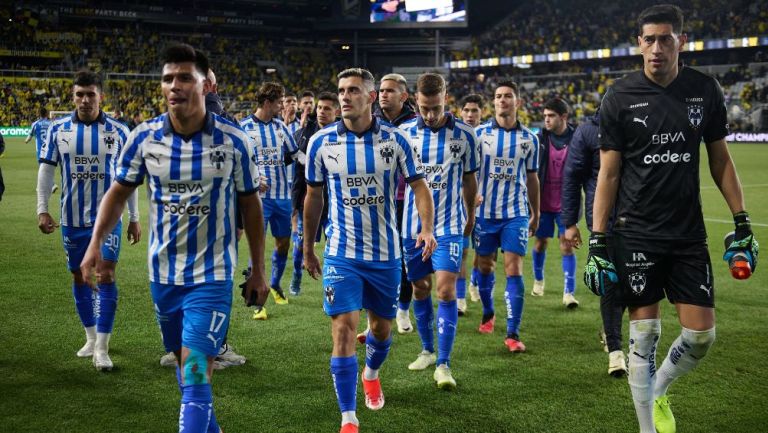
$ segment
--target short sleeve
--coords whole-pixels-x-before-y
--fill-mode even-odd
[[[705,143],[711,143],[727,136],[729,131],[727,115],[727,110],[722,89],[719,83],[713,79],[713,85],[711,102],[708,113],[704,116],[709,118],[706,122],[703,134],[703,139]]]
[[[403,134],[399,132],[395,132],[394,134],[397,145],[397,156],[398,168],[405,179],[407,184],[424,177],[424,170],[421,161],[416,155],[409,139]]]
[[[291,155],[298,151],[298,147],[296,142],[293,136],[288,128],[284,124],[280,124],[283,131],[284,139],[284,145],[288,154]]]
[[[53,165],[58,165],[60,158],[60,154],[58,150],[57,140],[59,127],[51,126],[45,140],[40,149],[40,153],[38,156],[39,162],[46,163]]]
[[[145,139],[149,136],[150,131],[145,129],[140,132],[138,127],[127,136],[127,143],[120,155],[118,164],[116,181],[126,186],[137,186],[143,183],[145,177],[147,172],[143,157],[142,144]]]
[[[233,152],[234,160],[233,173],[235,188],[238,194],[244,195],[252,194],[257,192],[260,180],[258,168],[255,163],[252,151],[252,147],[248,145],[248,137],[244,132],[239,132],[234,134],[229,134],[233,144]]]
[[[539,140],[538,136],[534,134],[532,137],[532,150],[529,154],[526,159],[526,172],[537,172],[539,164],[539,155],[540,149],[539,144]]]
[[[599,144],[601,149],[623,151],[626,142],[622,131],[621,124],[619,119],[620,109],[617,103],[615,93],[612,88],[609,88],[602,100],[600,108],[600,117]]]
[[[466,149],[462,158],[463,158],[464,173],[471,173],[479,170],[479,165],[480,155],[478,142],[478,138],[474,130],[467,131],[463,131],[466,139]]]
[[[309,140],[309,144],[307,148],[307,153],[305,169],[305,175],[306,183],[311,186],[320,186],[325,183],[326,173],[323,159],[320,151],[324,141],[324,135],[317,132]]]

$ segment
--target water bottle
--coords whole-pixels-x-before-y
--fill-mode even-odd
[[[729,268],[733,278],[741,280],[749,278],[752,272],[748,257],[742,252],[738,252],[732,256],[729,261]],[[730,231],[725,237],[724,240],[726,251],[733,241],[735,233]]]

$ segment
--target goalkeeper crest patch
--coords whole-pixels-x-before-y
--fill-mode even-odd
[[[647,279],[645,274],[637,272],[638,273],[631,273],[628,277],[629,286],[635,295],[640,295],[645,290]]]

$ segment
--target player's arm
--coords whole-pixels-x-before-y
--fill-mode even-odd
[[[464,236],[470,236],[474,227],[475,217],[475,209],[477,202],[477,196],[478,186],[476,172],[470,172],[464,173],[462,180],[463,195],[464,205],[467,212],[467,223],[464,230]]]
[[[129,197],[127,201],[129,218],[129,222],[127,232],[127,237],[131,245],[133,245],[139,242],[141,238],[141,229],[139,221],[138,198],[138,190],[135,189]]]
[[[244,229],[248,243],[250,255],[252,260],[252,268],[249,280],[256,284],[255,288],[246,284],[246,288],[245,299],[248,306],[255,305],[262,305],[266,302],[269,291],[264,279],[265,271],[264,259],[265,241],[263,210],[259,194],[254,192],[249,194],[238,194],[238,202],[243,221]],[[254,288],[256,291],[255,303],[250,302]]]
[[[600,168],[598,176],[593,207],[593,231],[598,232],[605,233],[608,227],[608,223],[610,214],[613,209],[618,189],[621,166],[621,153],[614,150],[608,150],[602,149],[600,152]]]
[[[531,215],[529,221],[529,236],[533,236],[533,235],[538,227],[540,215],[540,186],[538,173],[534,171],[527,173],[526,183]]]
[[[306,187],[306,195],[304,201],[304,206],[303,223],[304,227],[303,246],[304,265],[310,276],[315,280],[321,273],[320,264],[314,252],[315,239],[319,226],[324,204],[323,191],[323,185],[314,185],[308,183]]]
[[[434,224],[434,204],[431,191],[427,185],[426,180],[422,177],[412,180],[408,183],[414,193],[416,207],[421,224],[421,230],[417,236],[416,241],[416,248],[423,245],[422,256],[422,260],[427,260],[432,254],[437,245],[436,241],[433,234]]]
[[[580,218],[580,211],[582,198],[581,191],[586,182],[587,173],[591,173],[591,157],[587,151],[584,134],[584,125],[577,128],[569,145],[563,174],[562,195],[562,222],[566,226],[565,239],[572,247],[577,248],[582,244],[581,235],[577,225]]]
[[[59,226],[49,213],[48,203],[54,183],[54,176],[56,165],[49,162],[41,162],[38,167],[37,192],[37,204],[38,226],[42,233],[49,234],[53,232]]]
[[[25,144],[29,142],[33,136],[37,122],[36,122],[31,125],[29,132],[24,141]]]

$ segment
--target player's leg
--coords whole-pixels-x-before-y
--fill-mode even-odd
[[[504,252],[504,262],[506,278],[505,297],[505,302],[507,310],[507,328],[505,344],[511,352],[524,352],[526,349],[520,338],[519,333],[524,303],[525,290],[522,276],[523,268],[523,257],[526,253],[528,237],[528,217],[516,217],[505,223],[502,233],[502,248]]]
[[[115,270],[119,255],[121,243],[121,223],[118,223],[113,231],[108,234],[102,247],[102,259],[97,268],[97,283],[98,291],[96,295],[95,309],[97,334],[94,347],[93,362],[96,369],[110,371],[113,367],[113,363],[109,356],[109,343],[114,323],[118,300],[118,288],[115,281]]]
[[[482,333],[493,333],[495,322],[495,312],[493,302],[493,290],[495,281],[496,252],[501,242],[501,232],[499,228],[499,223],[495,220],[490,220],[478,219],[475,227],[476,249],[477,259],[479,272],[478,277],[478,290],[483,308],[483,314],[478,331]]]
[[[96,339],[96,317],[94,311],[94,301],[95,295],[89,284],[84,280],[80,271],[80,264],[90,239],[91,230],[83,228],[72,228],[62,225],[61,230],[67,261],[67,266],[73,277],[72,291],[77,312],[86,334],[86,342],[77,352],[77,357],[92,358]]]
[[[622,338],[621,334],[623,313],[625,309],[615,291],[610,291],[600,298],[600,308],[605,348],[608,353],[609,361],[608,373],[613,376],[619,378],[627,373],[627,367],[624,353],[621,346]]]
[[[461,316],[465,314],[467,309],[466,294],[466,266],[467,256],[469,252],[470,236],[463,237],[462,254],[459,272],[456,282],[456,293],[458,314]]]
[[[578,307],[579,303],[574,296],[576,287],[575,281],[576,267],[576,257],[570,242],[565,241],[565,228],[562,223],[560,213],[557,213],[555,219],[558,229],[558,236],[559,244],[562,260],[562,267],[564,278],[563,305],[570,309]]]
[[[438,304],[437,313],[437,331],[438,353],[435,372],[433,376],[439,389],[452,390],[456,388],[456,382],[452,375],[451,366],[451,355],[456,335],[458,320],[458,313],[455,287],[458,274],[454,269],[447,270],[439,269],[435,272],[437,287]],[[460,245],[457,241],[456,246]]]
[[[539,225],[535,233],[535,237],[534,246],[532,252],[532,258],[534,274],[534,282],[531,295],[536,296],[543,296],[545,284],[544,281],[544,271],[546,256],[546,252],[548,245],[548,239],[553,237],[555,224],[554,213],[548,212],[541,212]]]
[[[293,232],[293,250],[292,254],[293,264],[293,272],[290,286],[289,287],[289,293],[294,296],[300,295],[301,287],[303,254],[303,220],[302,213],[298,210],[294,210],[292,218]]]
[[[403,239],[403,256],[408,272],[407,277],[413,288],[413,303],[416,328],[422,344],[422,349],[416,360],[409,364],[409,370],[423,370],[434,364],[436,359],[434,343],[434,313],[431,294],[432,286],[432,275],[433,271],[431,258],[426,261],[422,260],[423,247],[416,247],[415,239]]]
[[[638,307],[630,307],[629,311],[630,323],[629,367],[628,380],[641,433],[656,433],[653,418],[653,403],[654,377],[656,369],[655,362],[656,351],[661,332],[661,325],[659,303]]]
[[[276,211],[271,221],[271,228],[275,241],[275,247],[272,257],[272,270],[270,284],[271,292],[276,303],[281,305],[289,303],[281,287],[280,282],[284,272],[287,262],[288,252],[290,248],[291,222],[291,211],[290,200],[274,200],[276,207]]]
[[[407,276],[405,261],[405,256],[404,254],[401,269],[401,277],[400,292],[398,300],[398,308],[396,318],[397,329],[399,334],[406,334],[413,332],[413,326],[410,319],[410,306],[413,296],[413,287]],[[401,233],[404,208],[404,200],[396,200],[396,217],[398,233]],[[403,246],[401,237],[401,250]]]
[[[480,272],[478,263],[479,257],[477,253],[474,244],[473,247],[473,251],[474,251],[472,263],[472,269],[470,273],[470,279],[468,289],[470,296],[471,302],[478,302],[480,299],[478,284],[478,280]]]

